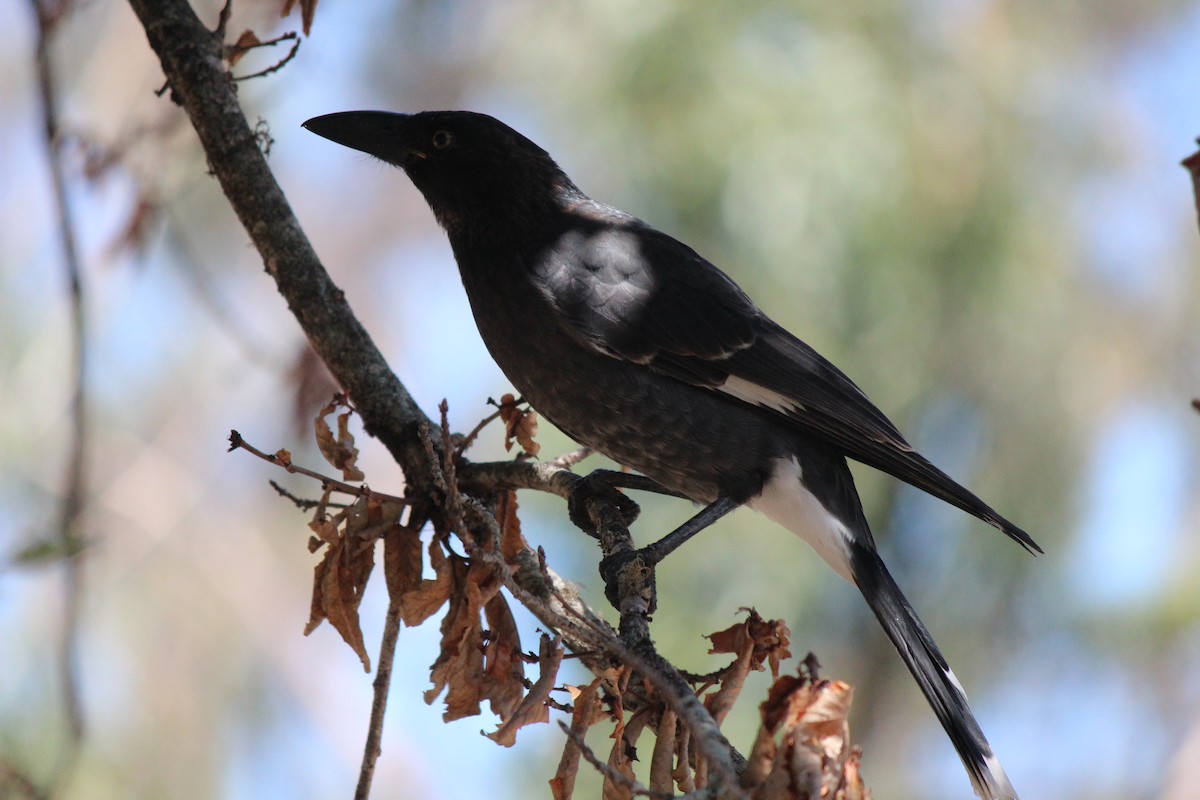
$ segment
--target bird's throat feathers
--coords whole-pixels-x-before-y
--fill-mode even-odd
[[[489,247],[508,242],[528,242],[532,233],[557,227],[548,222],[567,209],[589,199],[560,171],[556,175],[544,176],[539,182],[529,181],[527,185],[497,184],[481,181],[473,187],[456,187],[461,190],[444,196],[438,189],[442,187],[421,188],[437,221],[451,239],[470,244],[487,243]]]

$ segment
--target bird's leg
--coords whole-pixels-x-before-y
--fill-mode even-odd
[[[589,507],[593,501],[602,501],[616,508],[622,521],[625,526],[631,525],[640,513],[640,509],[636,503],[615,488],[609,476],[621,474],[606,470],[598,470],[582,477],[576,482],[567,498],[569,519],[579,528],[593,537],[598,537],[599,533]]]
[[[646,602],[646,610],[652,613],[656,608],[655,569],[657,564],[691,537],[741,505],[731,498],[720,497],[673,531],[651,545],[635,550],[627,546],[616,548],[600,562],[599,571],[605,582],[605,595],[616,607],[620,608],[621,597],[631,593],[643,596]],[[634,587],[632,593],[627,587]]]
[[[587,508],[587,500],[602,497],[620,508],[626,525],[632,524],[640,511],[635,503],[623,494],[616,492],[616,487],[680,497],[684,496],[667,489],[656,482],[642,475],[598,468],[579,479],[568,498],[568,512],[572,523],[591,535],[596,535],[595,528]]]
[[[739,507],[741,503],[728,497],[720,497],[670,533],[660,539],[656,542],[643,548],[639,551],[650,564],[656,564],[696,534]]]
[[[691,537],[741,505],[738,501],[722,496],[657,542],[635,550],[628,529],[640,513],[638,506],[615,488],[650,491],[673,496],[682,496],[641,475],[605,470],[596,470],[578,480],[568,498],[568,510],[572,522],[587,533],[598,538],[606,555],[600,563],[600,573],[605,582],[607,599],[619,608],[621,597],[630,594],[642,596],[648,611],[654,611],[654,567]],[[606,513],[600,509],[607,509],[610,515],[607,524],[593,518],[593,513]]]

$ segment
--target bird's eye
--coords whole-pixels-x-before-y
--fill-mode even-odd
[[[432,145],[437,149],[444,149],[450,146],[453,142],[453,136],[449,131],[443,130],[437,130],[432,137]]]

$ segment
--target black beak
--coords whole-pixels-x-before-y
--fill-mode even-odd
[[[347,147],[372,155],[396,166],[403,167],[411,151],[408,145],[408,122],[411,115],[382,111],[350,111],[324,115],[312,118],[303,123],[302,127],[322,137]]]

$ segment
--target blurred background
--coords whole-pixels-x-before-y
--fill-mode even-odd
[[[497,115],[548,149],[583,190],[685,240],[732,275],[767,311],[846,370],[929,457],[1031,533],[1047,552],[1034,560],[984,524],[865,468],[855,472],[886,560],[967,687],[979,719],[1023,798],[1195,798],[1200,780],[1200,600],[1197,483],[1200,306],[1196,212],[1183,159],[1200,129],[1200,3],[946,0],[760,2],[324,2],[296,58],[276,75],[239,84],[247,117],[270,130],[270,163],[323,260],[403,381],[429,413],[446,397],[455,430],[469,430],[509,387],[478,341],[446,240],[403,174],[302,131],[301,121],[333,110],[467,108]],[[0,763],[72,798],[331,798],[351,796],[369,713],[371,678],[328,625],[303,638],[312,570],[305,516],[269,489],[268,478],[310,497],[316,487],[225,446],[228,429],[319,469],[310,421],[331,390],[207,169],[182,112],[155,93],[163,76],[130,9],[121,2],[83,2],[62,18],[51,44],[68,191],[79,239],[86,323],[86,497],[75,529],[83,546],[70,571],[55,533],[71,451],[71,312],[35,74],[36,19],[29,5],[10,4],[0,40]],[[857,594],[787,532],[742,511],[671,558],[659,574],[658,644],[678,666],[702,672],[718,666],[700,635],[732,625],[744,605],[790,624],[796,656],[815,651],[826,673],[856,686],[852,734],[864,748],[863,774],[878,798],[967,798],[970,787],[950,744]],[[374,797],[379,798],[544,797],[563,743],[556,725],[525,729],[511,752],[478,735],[497,723],[490,715],[447,724],[422,698],[438,639],[435,621],[402,633]],[[595,545],[570,525],[559,500],[522,495],[525,535],[604,609]],[[70,584],[80,587],[75,650],[82,736],[75,751],[60,671]],[[272,2],[239,0],[228,38],[250,27],[262,38],[300,28]],[[645,496],[636,535],[654,539],[691,513],[679,501]],[[402,492],[402,477],[376,442],[358,437],[371,487]],[[766,678],[751,684],[726,732],[748,751]],[[369,649],[376,651],[386,601],[378,577],[361,611]],[[264,70],[285,54],[287,44],[246,56],[235,73]],[[473,457],[505,458],[499,428],[488,428]],[[542,423],[543,455],[573,446]],[[520,614],[526,648],[535,648],[534,622]],[[215,24],[217,5],[201,2],[202,19]],[[593,779],[576,796],[599,796]]]

